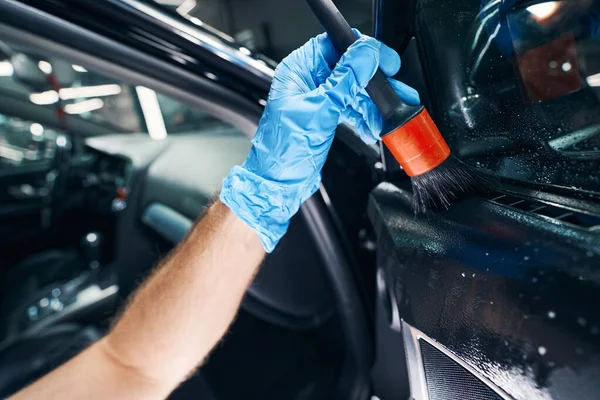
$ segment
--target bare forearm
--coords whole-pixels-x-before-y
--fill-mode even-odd
[[[152,399],[163,398],[200,364],[223,335],[235,317],[243,296],[264,256],[264,251],[255,232],[233,214],[226,206],[217,201],[177,248],[157,269],[139,290],[109,335],[75,358],[20,393],[15,398],[44,394],[43,398],[129,398]]]
[[[172,256],[168,258],[139,291],[126,311],[106,340],[107,346],[114,354],[151,378],[178,383],[205,358],[226,331],[235,316],[243,296],[264,256],[264,251],[255,232],[240,220],[222,203],[216,202],[209,210],[201,222],[197,224]]]

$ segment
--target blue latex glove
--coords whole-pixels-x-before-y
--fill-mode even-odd
[[[400,59],[397,53],[373,38],[362,36],[349,48],[336,65],[338,55],[326,35],[322,34],[311,40],[284,59],[276,69],[265,110],[261,119],[248,156],[242,166],[233,167],[223,184],[220,200],[257,232],[266,251],[270,253],[287,230],[291,217],[296,214],[301,204],[318,189],[321,179],[321,172],[334,136],[335,130],[340,122],[346,121],[353,125],[363,140],[373,142],[378,139],[381,128],[381,117],[364,89],[379,66],[387,76],[396,74],[400,66]],[[393,85],[408,104],[419,104],[419,97],[415,90],[394,80]]]

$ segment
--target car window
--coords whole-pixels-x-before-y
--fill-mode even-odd
[[[245,136],[238,129],[193,106],[183,103],[145,87],[128,84],[96,72],[87,66],[77,65],[55,57],[50,57],[34,49],[21,47],[0,41],[0,167],[14,167],[38,161],[47,161],[53,158],[56,140],[60,135],[86,137],[113,133],[146,134],[159,141],[173,134],[224,133]]]
[[[143,128],[141,117],[131,87],[108,77],[93,72],[82,66],[69,63],[63,60],[38,54],[34,50],[23,48],[0,41],[0,96],[16,102],[26,102],[27,109],[22,112],[36,114],[44,109],[56,111],[57,124],[65,124],[64,117],[79,118],[88,120],[105,129],[117,132],[140,132]]]
[[[476,166],[513,179],[564,186],[584,190],[600,191],[600,57],[600,0],[554,1],[486,0],[424,0],[420,22],[428,27],[423,48],[430,62],[434,106],[441,115],[443,130],[461,157]]]

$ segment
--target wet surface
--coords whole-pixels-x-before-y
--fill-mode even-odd
[[[380,264],[384,268],[388,287],[392,288],[401,318],[445,346],[513,397],[520,399],[597,399],[600,391],[600,231],[574,226],[480,198],[473,198],[460,202],[447,212],[415,218],[410,209],[410,193],[389,183],[382,183],[372,194],[369,209],[369,215],[377,233]]]
[[[469,164],[512,179],[558,185],[599,192],[600,176],[596,173],[600,167],[600,91],[592,76],[596,75],[600,42],[595,34],[600,0],[561,2],[554,19],[562,24],[538,21],[523,1],[460,0],[424,1],[415,16],[424,72],[427,80],[431,104],[426,104],[454,154]],[[396,49],[402,44],[383,27],[381,40]],[[403,66],[413,61],[403,57]],[[553,2],[532,2],[552,6]]]

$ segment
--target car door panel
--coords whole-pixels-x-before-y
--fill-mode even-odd
[[[387,321],[378,328],[397,333],[395,348],[379,348],[381,352],[396,352],[399,358],[405,346],[413,398],[419,398],[419,376],[429,389],[429,398],[477,398],[477,388],[466,379],[463,363],[475,373],[467,373],[486,387],[495,387],[508,398],[527,399],[570,398],[575,384],[578,399],[595,399],[600,389],[598,363],[600,359],[599,326],[598,267],[600,263],[600,222],[595,215],[584,214],[598,225],[578,224],[520,209],[521,204],[503,204],[504,193],[495,193],[489,198],[475,197],[460,202],[448,211],[416,218],[410,208],[410,192],[405,186],[383,183],[372,192],[369,207],[369,216],[375,228],[378,244],[379,294],[378,311]],[[417,332],[417,363],[408,330]],[[444,370],[440,362],[430,357],[441,357],[457,368]],[[430,385],[438,374],[445,374],[445,384]],[[455,390],[461,390],[460,397],[446,397]],[[595,209],[579,201],[581,210]],[[398,367],[398,379],[408,376]],[[530,197],[522,196],[523,201],[536,203]],[[510,186],[511,193],[518,193],[520,189]],[[405,341],[400,340],[400,331],[405,333]],[[440,351],[431,350],[430,342]]]

